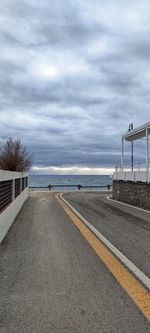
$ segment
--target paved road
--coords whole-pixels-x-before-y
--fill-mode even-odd
[[[140,269],[148,276],[150,277],[150,214],[131,207],[121,205],[120,203],[116,203],[108,200],[107,198],[108,194],[100,194],[96,192],[90,192],[85,194],[81,192],[73,192],[64,196],[72,206],[78,210],[81,214],[83,216],[99,230],[104,236],[126,256]]]
[[[140,312],[135,305],[114,278],[74,225],[56,200],[53,193],[33,193],[23,207],[16,221],[0,247],[0,333],[38,333],[63,332],[74,333],[78,332],[103,333],[127,333],[147,333],[149,329],[149,323]],[[85,198],[83,202],[90,201],[94,194],[73,193],[66,196],[69,200],[80,208],[81,198]],[[140,226],[146,240],[148,224],[144,217],[145,227]],[[106,201],[102,197],[96,196],[99,203]],[[88,211],[89,218],[98,213]],[[122,244],[124,237],[120,231],[120,244]],[[97,218],[93,217],[93,223],[97,223]],[[129,222],[124,218],[124,223],[127,223],[127,230]],[[87,213],[87,208],[83,207],[82,210]],[[145,262],[145,271],[149,270]],[[116,218],[120,220],[120,216],[116,215]],[[95,203],[98,210],[99,204]],[[99,220],[102,223],[102,215]]]

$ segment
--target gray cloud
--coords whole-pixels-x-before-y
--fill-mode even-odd
[[[128,124],[132,122],[137,126],[149,120],[150,88],[150,48],[149,35],[150,27],[149,16],[150,4],[146,1],[134,1],[125,4],[121,1],[100,1],[70,0],[56,1],[44,0],[40,2],[32,0],[2,0],[0,15],[0,41],[1,45],[0,66],[0,143],[4,142],[7,137],[21,137],[33,155],[35,166],[56,166],[60,167],[71,166],[98,168],[120,163],[120,134],[128,129]],[[144,150],[138,141],[135,146],[136,159],[144,160]],[[130,150],[129,144],[126,151]],[[126,159],[130,158],[128,153]]]

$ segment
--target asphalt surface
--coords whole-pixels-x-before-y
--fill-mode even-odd
[[[27,200],[13,225],[0,247],[0,333],[38,333],[63,332],[118,333],[147,333],[149,329],[149,323],[140,312],[136,306],[114,278],[66,214],[55,198],[54,193],[38,193],[34,192]],[[128,213],[136,223],[125,217],[120,216],[121,212],[115,214],[110,211],[111,205],[107,203],[106,198],[101,195],[93,193],[70,193],[65,197],[83,213],[101,229],[106,224],[104,232],[106,237],[112,223],[107,228],[106,213],[114,220],[115,229],[111,228],[109,239],[112,243],[119,237],[120,247],[127,248],[130,242],[126,243],[124,239],[127,233],[137,244],[137,250],[133,257],[139,255],[138,246],[144,250],[141,257],[144,262],[143,267],[148,272],[146,261],[148,257],[148,244],[147,235],[149,226],[147,217],[139,217],[139,225],[133,213]],[[140,237],[140,231],[145,243],[142,248],[142,241],[138,244]],[[113,234],[119,227],[118,236],[114,237]],[[134,238],[129,230],[135,231]],[[91,201],[94,206],[88,206]],[[135,259],[139,264],[141,259]],[[110,205],[106,207],[104,203]]]
[[[71,192],[64,196],[72,206],[78,210],[81,214],[84,217],[93,225],[115,246],[129,259],[141,270],[150,278],[150,214],[132,207],[125,206],[115,202],[109,201],[107,198],[108,194],[102,194],[95,192],[90,192],[85,194],[81,192]]]

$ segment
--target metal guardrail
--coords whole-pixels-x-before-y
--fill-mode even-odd
[[[107,188],[109,191],[112,185],[111,184],[105,185],[94,185],[96,186],[92,185],[86,186],[87,185],[75,184],[50,184],[47,186],[29,186],[29,189],[45,189],[52,190],[52,188],[77,188],[79,190],[83,189],[102,188]]]
[[[20,194],[21,190],[21,179],[19,178],[20,179],[15,179],[15,198]]]
[[[22,180],[22,192],[28,185],[28,178],[27,177],[23,177]]]
[[[0,182],[0,213],[5,209],[6,209],[9,204],[22,192],[23,192],[28,185],[28,177],[22,177],[24,178],[19,178],[11,180],[1,181]]]
[[[4,181],[0,182],[0,212],[4,210],[6,206],[10,204],[12,199],[11,192],[12,185],[12,181],[8,180],[10,181]]]

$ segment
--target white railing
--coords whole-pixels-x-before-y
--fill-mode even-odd
[[[27,199],[28,193],[28,175],[25,173],[14,172],[8,171],[0,170],[0,242],[2,241],[18,213],[26,199]]]
[[[148,170],[149,172],[150,163],[148,162],[149,163],[143,162],[136,162],[132,164],[127,164],[115,166],[115,172],[127,172],[136,171],[140,172],[142,171],[146,171]]]
[[[142,162],[138,162],[131,164],[127,164],[116,166],[115,167],[115,172],[112,179],[117,180],[131,181],[138,182],[136,181],[145,182],[150,182],[150,163]]]

